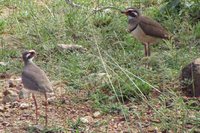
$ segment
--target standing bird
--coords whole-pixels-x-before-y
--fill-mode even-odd
[[[25,88],[32,92],[32,96],[34,101],[35,106],[36,122],[37,125],[38,121],[38,108],[36,99],[34,94],[37,93],[44,94],[45,98],[45,111],[46,115],[45,120],[45,124],[47,127],[47,103],[48,105],[47,98],[47,92],[52,92],[52,88],[51,84],[44,71],[40,69],[37,65],[33,63],[33,59],[36,54],[37,53],[33,50],[30,50],[23,53],[22,52],[22,57],[24,62],[24,66],[22,74],[22,82]]]
[[[128,16],[128,31],[137,39],[143,43],[145,52],[145,56],[150,56],[150,49],[149,45],[155,43],[156,43],[159,38],[162,39],[169,39],[169,36],[166,30],[156,21],[148,17],[144,16],[141,15],[138,9],[132,8],[128,8],[124,11],[122,11],[120,12]]]

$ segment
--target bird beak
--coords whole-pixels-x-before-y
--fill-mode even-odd
[[[121,13],[127,15],[127,11],[121,11]]]

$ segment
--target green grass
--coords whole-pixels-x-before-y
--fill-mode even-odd
[[[106,113],[121,112],[124,116],[130,113],[125,106],[125,102],[129,101],[133,103],[142,100],[144,105],[149,104],[155,109],[156,117],[161,119],[161,123],[158,124],[162,130],[185,131],[185,127],[180,127],[177,125],[183,125],[189,121],[187,114],[190,110],[182,100],[181,96],[175,90],[181,69],[187,64],[199,56],[199,43],[200,29],[199,22],[194,24],[187,18],[180,19],[179,14],[172,15],[170,11],[162,13],[159,9],[167,3],[161,2],[159,6],[154,2],[143,1],[127,2],[120,1],[116,2],[111,0],[105,1],[98,1],[90,2],[81,0],[75,1],[84,7],[79,9],[66,4],[65,1],[49,1],[44,5],[39,5],[35,2],[26,0],[22,2],[15,0],[8,1],[0,1],[0,4],[6,7],[17,7],[15,12],[7,18],[0,20],[0,32],[2,36],[6,31],[20,41],[20,44],[10,44],[1,37],[1,48],[0,57],[2,62],[8,62],[7,66],[0,66],[0,73],[5,72],[20,75],[22,68],[21,52],[28,49],[35,49],[37,53],[37,57],[34,61],[47,72],[51,80],[55,80],[67,81],[66,88],[77,89],[84,89],[90,92],[89,98],[93,101],[93,108],[101,110]],[[165,26],[173,36],[172,40],[164,42],[162,41],[157,45],[151,47],[152,51],[152,56],[148,59],[143,58],[143,45],[126,32],[127,22],[127,18],[112,8],[107,12],[104,10],[94,12],[94,7],[106,7],[111,5],[120,9],[124,9],[130,5],[135,5],[143,10],[144,14],[149,15],[157,20]],[[175,106],[172,110],[167,108],[162,105],[160,109],[156,109],[153,101],[147,100],[150,94],[155,89],[169,92],[160,95],[156,102],[164,103],[163,99],[173,99]],[[57,47],[57,44],[78,44],[88,49],[86,53],[71,52],[64,52]],[[153,69],[147,69],[143,66],[147,60]],[[183,113],[174,121],[176,114],[172,114],[177,110]],[[191,119],[193,124],[198,127],[199,120]],[[98,73],[105,73],[105,75],[99,79]],[[98,74],[95,76],[90,76],[94,74]],[[72,126],[77,124],[71,124]]]

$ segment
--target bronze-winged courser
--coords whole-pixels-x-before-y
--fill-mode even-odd
[[[159,40],[157,39],[169,39],[169,35],[167,31],[161,25],[161,24],[149,17],[143,16],[138,9],[134,8],[128,8],[125,10],[120,12],[128,16],[128,31],[138,40],[142,42],[144,46],[144,50],[145,56],[150,56],[150,46],[148,46],[155,43]]]
[[[45,120],[45,124],[47,127],[47,103],[48,105],[47,98],[47,94],[48,92],[52,92],[52,86],[49,80],[44,71],[37,66],[33,61],[34,56],[35,58],[36,53],[34,50],[30,50],[22,53],[22,57],[24,62],[24,66],[22,74],[22,82],[24,86],[24,88],[28,89],[32,94],[32,95],[34,102],[35,106],[36,122],[37,125],[38,121],[38,107],[36,99],[35,93],[37,93],[41,94],[45,96],[45,111],[46,115]]]

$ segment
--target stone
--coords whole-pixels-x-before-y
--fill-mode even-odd
[[[0,107],[0,112],[4,112],[5,110],[4,106],[2,104]]]
[[[100,116],[102,114],[98,111],[97,111],[93,113],[94,118],[96,118]]]
[[[13,88],[17,86],[15,84],[12,80],[8,80],[8,84],[9,88]]]
[[[26,89],[22,88],[19,92],[19,97],[20,99],[29,98],[30,96],[30,91],[29,91]]]
[[[181,73],[180,80],[181,88],[183,92],[186,96],[195,97],[199,97],[200,95],[200,81],[199,83],[200,79],[200,58],[195,59],[194,61],[183,68]]]
[[[2,101],[5,105],[5,103],[14,102],[18,100],[19,100],[19,99],[18,95],[16,91],[9,90],[5,90],[3,93],[3,100]]]
[[[3,126],[7,127],[11,124],[10,123],[5,121],[1,123]]]
[[[53,96],[48,98],[47,99],[48,104],[55,104],[57,99],[55,98],[57,97]]]
[[[21,108],[19,109],[23,109],[21,110],[29,108],[31,106],[29,104],[25,103],[21,103],[19,107]]]
[[[84,116],[86,117],[81,117],[80,120],[81,122],[89,124],[87,123],[89,123],[93,122],[93,118],[90,116]]]
[[[0,65],[5,66],[9,63],[1,62],[0,61]]]
[[[151,127],[151,126],[147,128],[148,132],[149,133],[157,133],[158,132],[158,128],[156,127]]]
[[[58,46],[61,50],[65,50],[71,52],[78,51],[79,52],[83,52],[87,51],[87,49],[82,47],[81,45],[71,44],[58,44]]]
[[[4,73],[0,73],[0,79],[4,79],[12,77],[7,73],[5,71]]]

